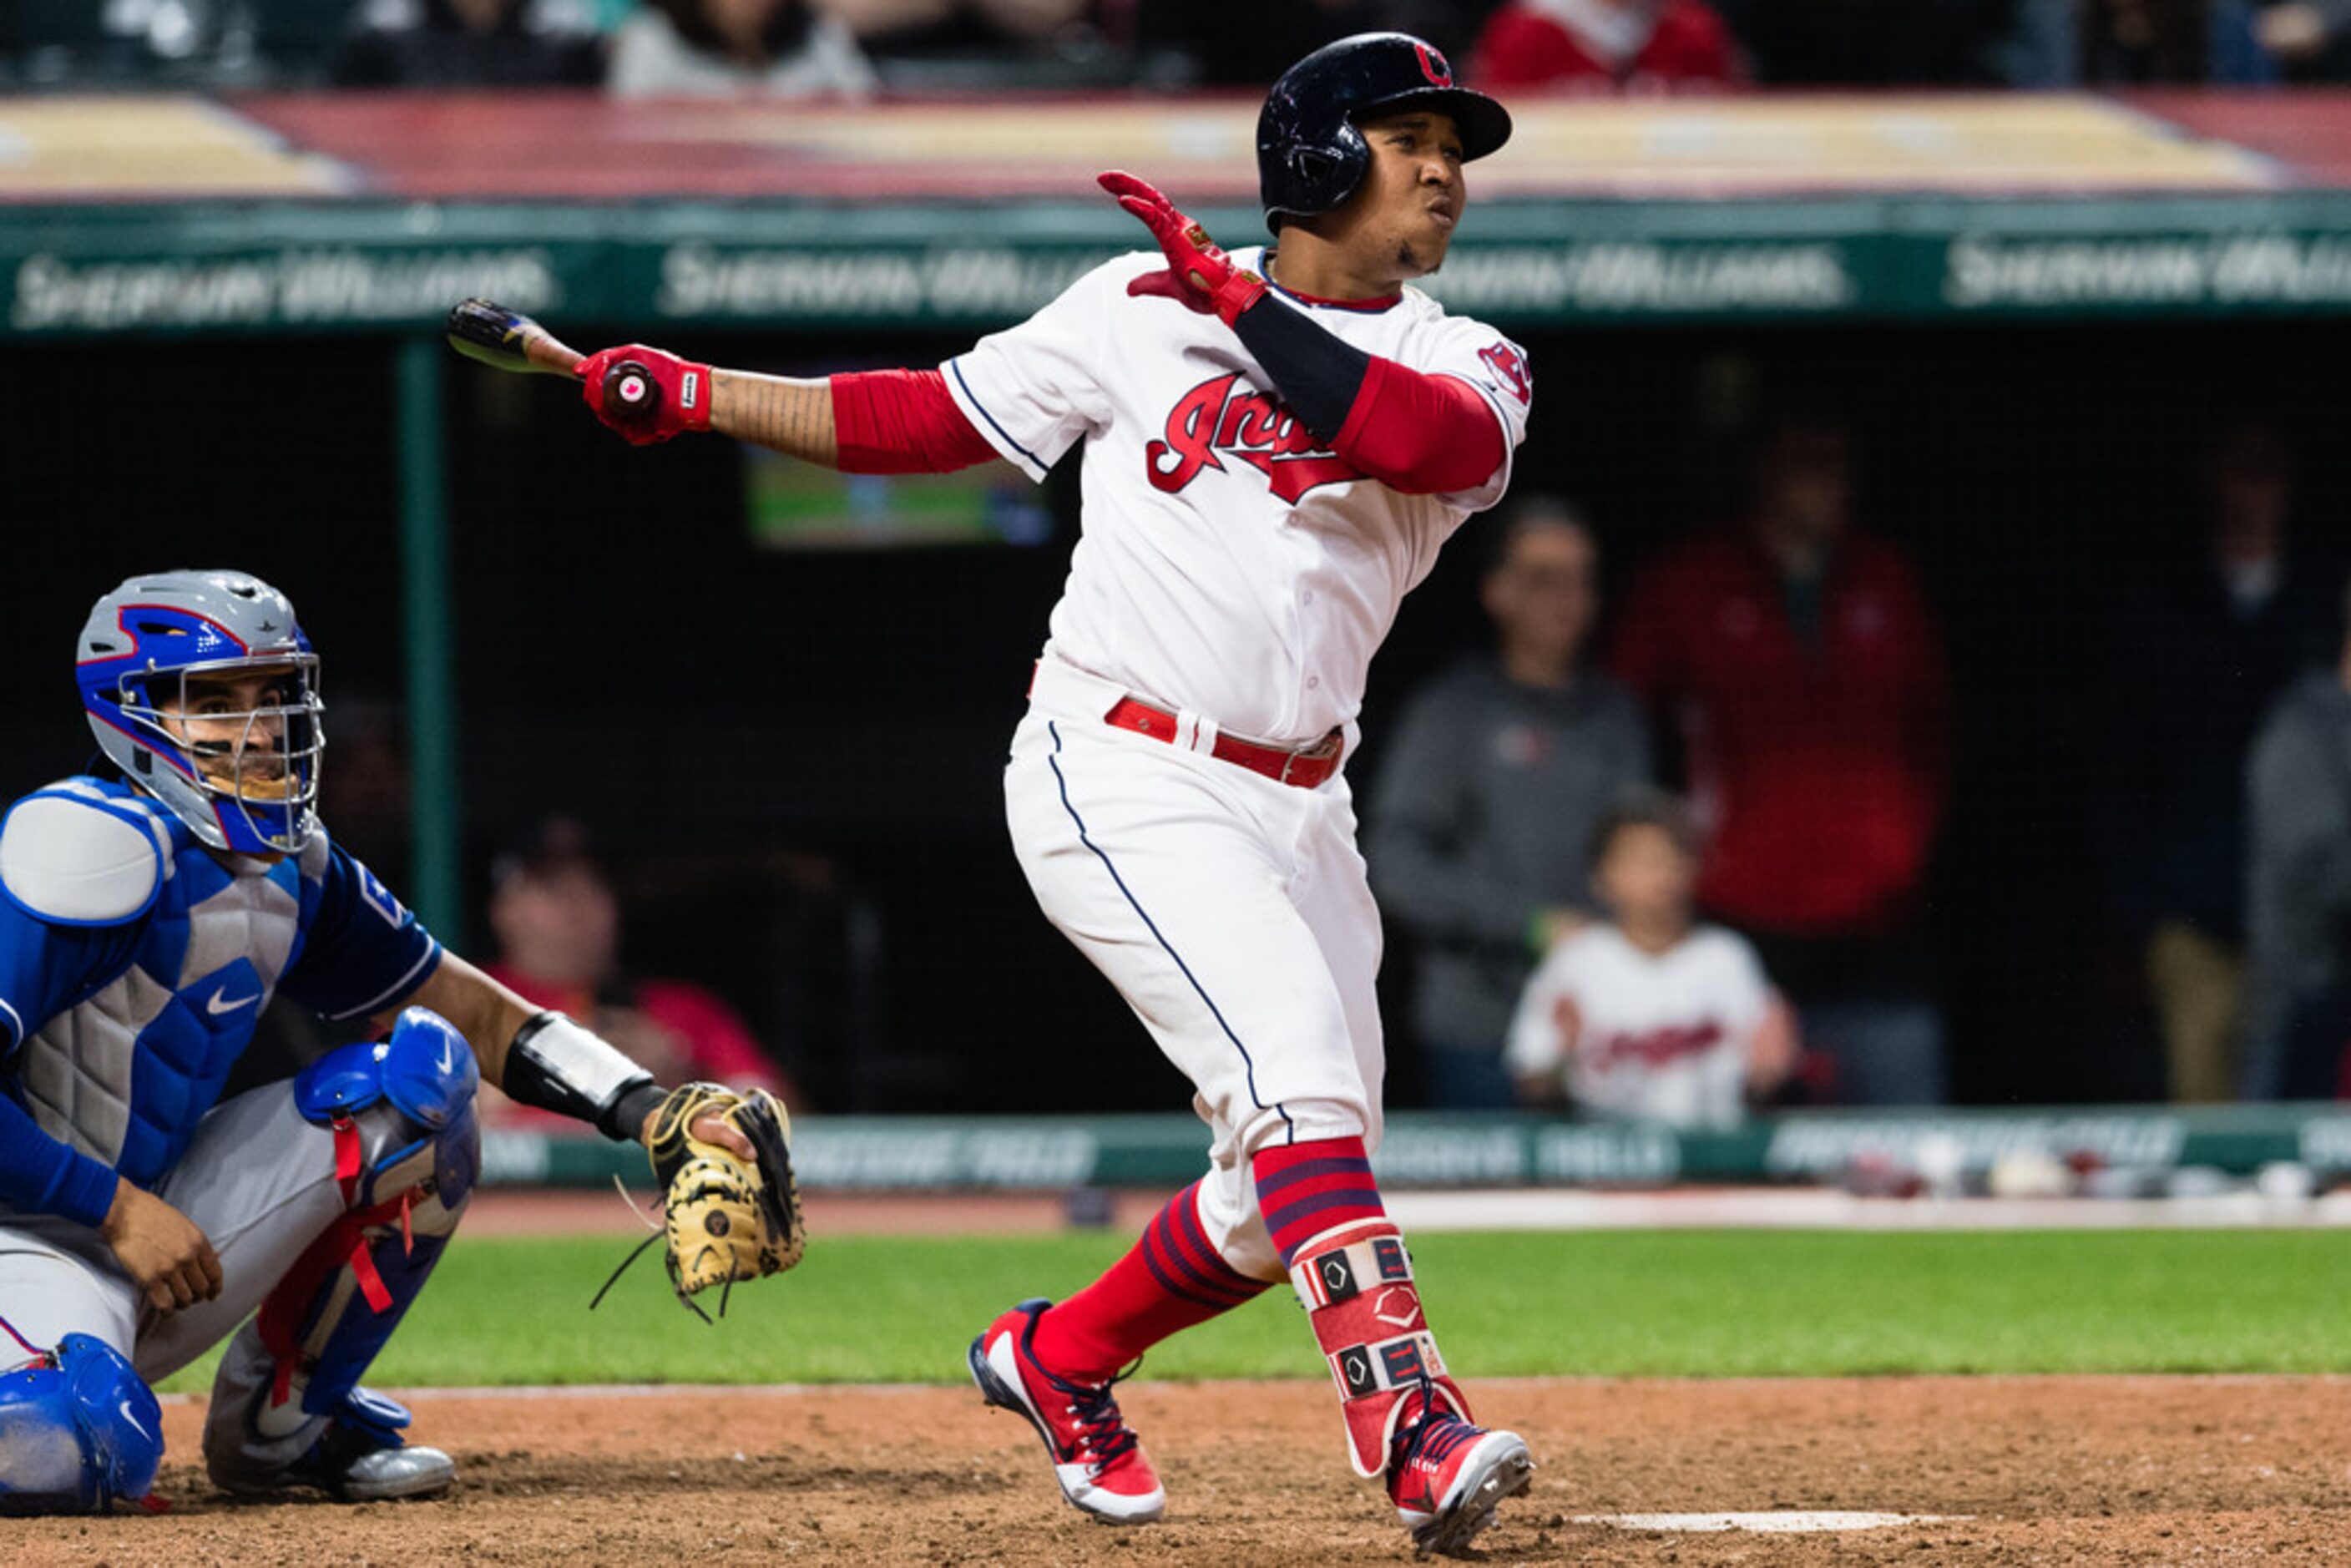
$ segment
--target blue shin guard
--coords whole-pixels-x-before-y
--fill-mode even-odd
[[[450,1024],[424,1009],[409,1009],[387,1041],[344,1047],[304,1071],[295,1084],[296,1106],[306,1119],[330,1128],[345,1210],[299,1257],[230,1345],[214,1396],[243,1401],[244,1421],[207,1424],[206,1456],[214,1479],[233,1490],[253,1490],[288,1478],[332,1485],[334,1477],[313,1475],[323,1453],[344,1455],[399,1446],[407,1412],[357,1385],[421,1291],[454,1231],[478,1174],[480,1141],[474,1100],[478,1076],[471,1050]]]
[[[123,1356],[103,1342],[81,1333],[68,1333],[54,1351],[0,1376],[0,1515],[107,1512],[116,1499],[137,1501],[149,1496],[163,1448],[160,1406],[153,1394]]]

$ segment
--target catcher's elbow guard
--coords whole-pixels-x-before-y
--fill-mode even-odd
[[[593,1124],[609,1136],[622,1142],[637,1142],[637,1127],[663,1096],[651,1073],[614,1047],[563,1013],[550,1009],[537,1014],[519,1029],[507,1050],[501,1086],[514,1101]]]

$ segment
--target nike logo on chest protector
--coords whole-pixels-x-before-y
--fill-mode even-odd
[[[298,874],[290,862],[270,874],[234,875],[197,850],[182,852],[130,967],[86,1000],[46,1024],[25,1047],[18,1076],[27,1107],[44,1131],[141,1183],[153,1181],[177,1157],[248,1041],[258,1009],[294,956],[300,916]]]

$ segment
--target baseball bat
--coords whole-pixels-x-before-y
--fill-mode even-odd
[[[504,371],[578,378],[585,356],[569,347],[530,317],[488,300],[477,298],[462,300],[451,309],[444,329],[447,341],[459,354]],[[659,387],[643,363],[624,359],[607,369],[602,391],[607,412],[633,423],[649,420],[658,407]]]

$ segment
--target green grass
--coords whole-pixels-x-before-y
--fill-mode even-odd
[[[2310,1230],[1941,1235],[1745,1232],[1429,1235],[1414,1242],[1431,1318],[1450,1363],[1465,1375],[1796,1375],[1935,1372],[2351,1372],[2351,1238]],[[586,1303],[628,1243],[608,1239],[461,1238],[370,1377],[387,1385],[671,1382],[956,1381],[968,1338],[997,1311],[1027,1294],[1067,1295],[1119,1254],[1123,1238],[1083,1233],[1040,1238],[821,1238],[794,1274],[737,1291],[727,1320],[707,1328],[671,1299],[656,1257],[644,1258],[593,1314]],[[1155,1377],[1321,1376],[1321,1367],[1285,1289],[1153,1352]],[[169,1390],[207,1386],[210,1360],[167,1381]]]

